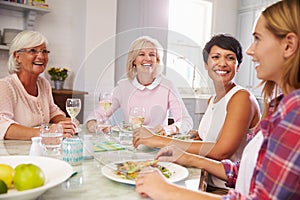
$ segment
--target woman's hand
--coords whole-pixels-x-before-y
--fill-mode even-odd
[[[192,155],[173,145],[169,146],[168,146],[161,149],[160,150],[154,158],[160,161],[167,162],[173,162],[179,164],[179,165],[183,165],[187,166],[189,163],[187,162],[190,156],[192,156]]]
[[[76,129],[77,125],[73,122],[72,122],[70,118],[66,118],[65,120],[59,122],[58,124],[61,124],[63,129],[64,138],[73,137],[75,135],[76,131]]]
[[[168,184],[165,179],[161,172],[157,169],[150,169],[144,168],[138,175],[136,181],[136,192],[140,194],[143,197],[150,197],[153,199],[164,199],[164,195],[168,195],[171,194],[166,191]]]
[[[149,129],[148,129],[144,127],[140,127],[142,128],[138,128],[134,129],[133,134],[133,145],[136,149],[140,144],[142,144],[149,147],[157,147],[157,143],[159,139],[159,136],[158,136]]]
[[[178,127],[174,125],[170,125],[166,126],[159,125],[157,126],[152,129],[156,134],[164,136],[178,134],[179,132],[179,131]]]
[[[197,140],[203,141],[202,140],[199,135],[198,130],[190,130],[188,134],[190,137],[190,139]]]
[[[86,125],[87,130],[91,133],[95,133],[96,131],[96,127],[97,121],[95,120],[91,120],[87,122]]]

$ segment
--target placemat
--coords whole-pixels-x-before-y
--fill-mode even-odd
[[[103,142],[94,143],[94,152],[112,151],[121,150],[125,150],[126,148],[122,145],[115,142],[109,141],[105,141]]]

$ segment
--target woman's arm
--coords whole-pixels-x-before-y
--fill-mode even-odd
[[[214,159],[219,160],[225,159],[231,157],[234,152],[238,149],[242,141],[246,139],[246,134],[250,126],[254,127],[259,120],[259,111],[258,106],[255,101],[249,93],[245,91],[240,91],[233,96],[229,102],[227,108],[227,113],[225,121],[220,133],[218,139],[216,143],[210,142],[194,141],[190,142],[173,139],[166,137],[160,136],[155,134],[148,129],[142,128],[134,130],[133,139],[133,143],[135,147],[141,144],[151,147],[156,147],[161,148],[169,145],[173,145],[178,147],[186,151],[194,154],[206,156]]]
[[[155,159],[157,159],[161,161],[170,162],[174,162],[180,165],[183,165],[189,167],[197,168],[205,170],[210,173],[213,174],[223,180],[227,180],[227,177],[225,169],[222,162],[201,156],[189,153],[188,153],[176,146],[172,145],[173,146],[168,146],[160,150],[155,157]]]
[[[143,197],[150,197],[151,199],[168,200],[172,200],[193,199],[197,199],[214,200],[221,199],[221,196],[209,193],[207,193],[199,191],[192,191],[182,187],[167,182],[161,173],[157,170],[154,170],[150,171],[142,171],[138,176],[136,182],[136,192],[140,194]]]
[[[170,83],[171,85],[169,89],[170,89],[169,93],[170,92],[168,101],[170,111],[174,120],[173,126],[176,126],[178,132],[179,131],[181,133],[188,133],[193,127],[193,121],[187,110],[185,105],[179,93],[172,83]]]
[[[17,124],[11,124],[7,130],[5,135],[4,138],[5,139],[22,140],[29,140],[33,137],[39,136],[40,134],[40,129],[38,128],[31,128],[27,127]]]

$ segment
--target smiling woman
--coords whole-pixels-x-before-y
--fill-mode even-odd
[[[41,33],[34,31],[22,31],[13,39],[9,53],[9,64],[8,68],[11,75],[8,76],[0,80],[0,90],[2,94],[0,98],[0,139],[13,139],[28,140],[32,137],[39,136],[41,130],[33,127],[39,126],[44,123],[62,123],[65,137],[71,137],[75,132],[76,125],[70,121],[54,102],[52,96],[51,87],[48,81],[39,75],[45,71],[48,61],[48,56],[49,52],[47,49],[47,40]]]

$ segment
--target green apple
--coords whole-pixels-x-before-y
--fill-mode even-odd
[[[14,187],[19,191],[21,191],[35,188],[44,185],[45,180],[45,176],[42,170],[37,166],[33,164],[19,164],[19,165],[15,167],[14,172],[14,179],[13,177]]]

